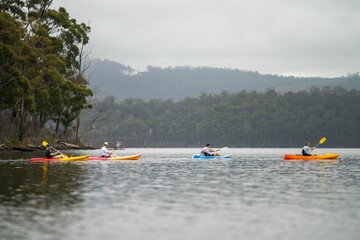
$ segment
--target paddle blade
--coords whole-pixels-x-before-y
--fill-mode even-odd
[[[119,140],[116,144],[116,147],[114,148],[120,148],[122,144],[121,140],[120,142]]]
[[[326,140],[326,137],[323,137],[319,142],[319,144],[323,144]]]
[[[46,141],[43,141],[42,144],[45,148],[48,144]]]

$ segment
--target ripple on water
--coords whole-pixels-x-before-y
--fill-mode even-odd
[[[132,162],[107,162],[30,164],[28,161],[0,161],[0,227],[2,236],[6,239],[190,239],[328,239],[357,239],[360,233],[360,167],[360,151],[346,155],[338,160],[329,162],[305,161],[286,162],[281,159],[284,151],[269,149],[228,149],[233,156],[231,159],[195,160],[190,157],[196,150],[180,149],[145,149],[141,160]],[[130,154],[141,150],[130,150]]]

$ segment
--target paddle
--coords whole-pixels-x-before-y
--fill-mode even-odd
[[[110,157],[112,155],[115,150],[121,146],[121,143],[122,142],[118,141],[115,146],[113,150],[109,155]]]
[[[224,150],[229,148],[227,147],[223,147],[221,148],[215,149],[216,153],[217,152]],[[221,153],[220,155],[222,155]]]
[[[315,151],[315,149],[318,145],[322,144],[326,141],[326,137],[324,137],[320,139],[319,143],[315,146],[313,150],[310,151],[311,153],[314,149]]]
[[[217,149],[217,151],[221,151],[229,148],[227,147],[223,147],[219,149]]]
[[[56,151],[66,157],[69,157],[67,155],[62,153],[58,150],[56,149],[51,146],[50,145],[51,149],[54,149],[52,150]],[[42,144],[45,148],[48,144],[46,141],[43,141]]]

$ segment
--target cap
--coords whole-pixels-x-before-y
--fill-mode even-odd
[[[108,142],[104,142],[104,145],[108,145]]]

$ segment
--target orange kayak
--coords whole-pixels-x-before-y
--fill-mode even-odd
[[[323,154],[317,155],[307,156],[292,154],[285,154],[283,157],[284,160],[333,160],[338,158],[339,154],[335,153],[331,153],[333,154]]]

